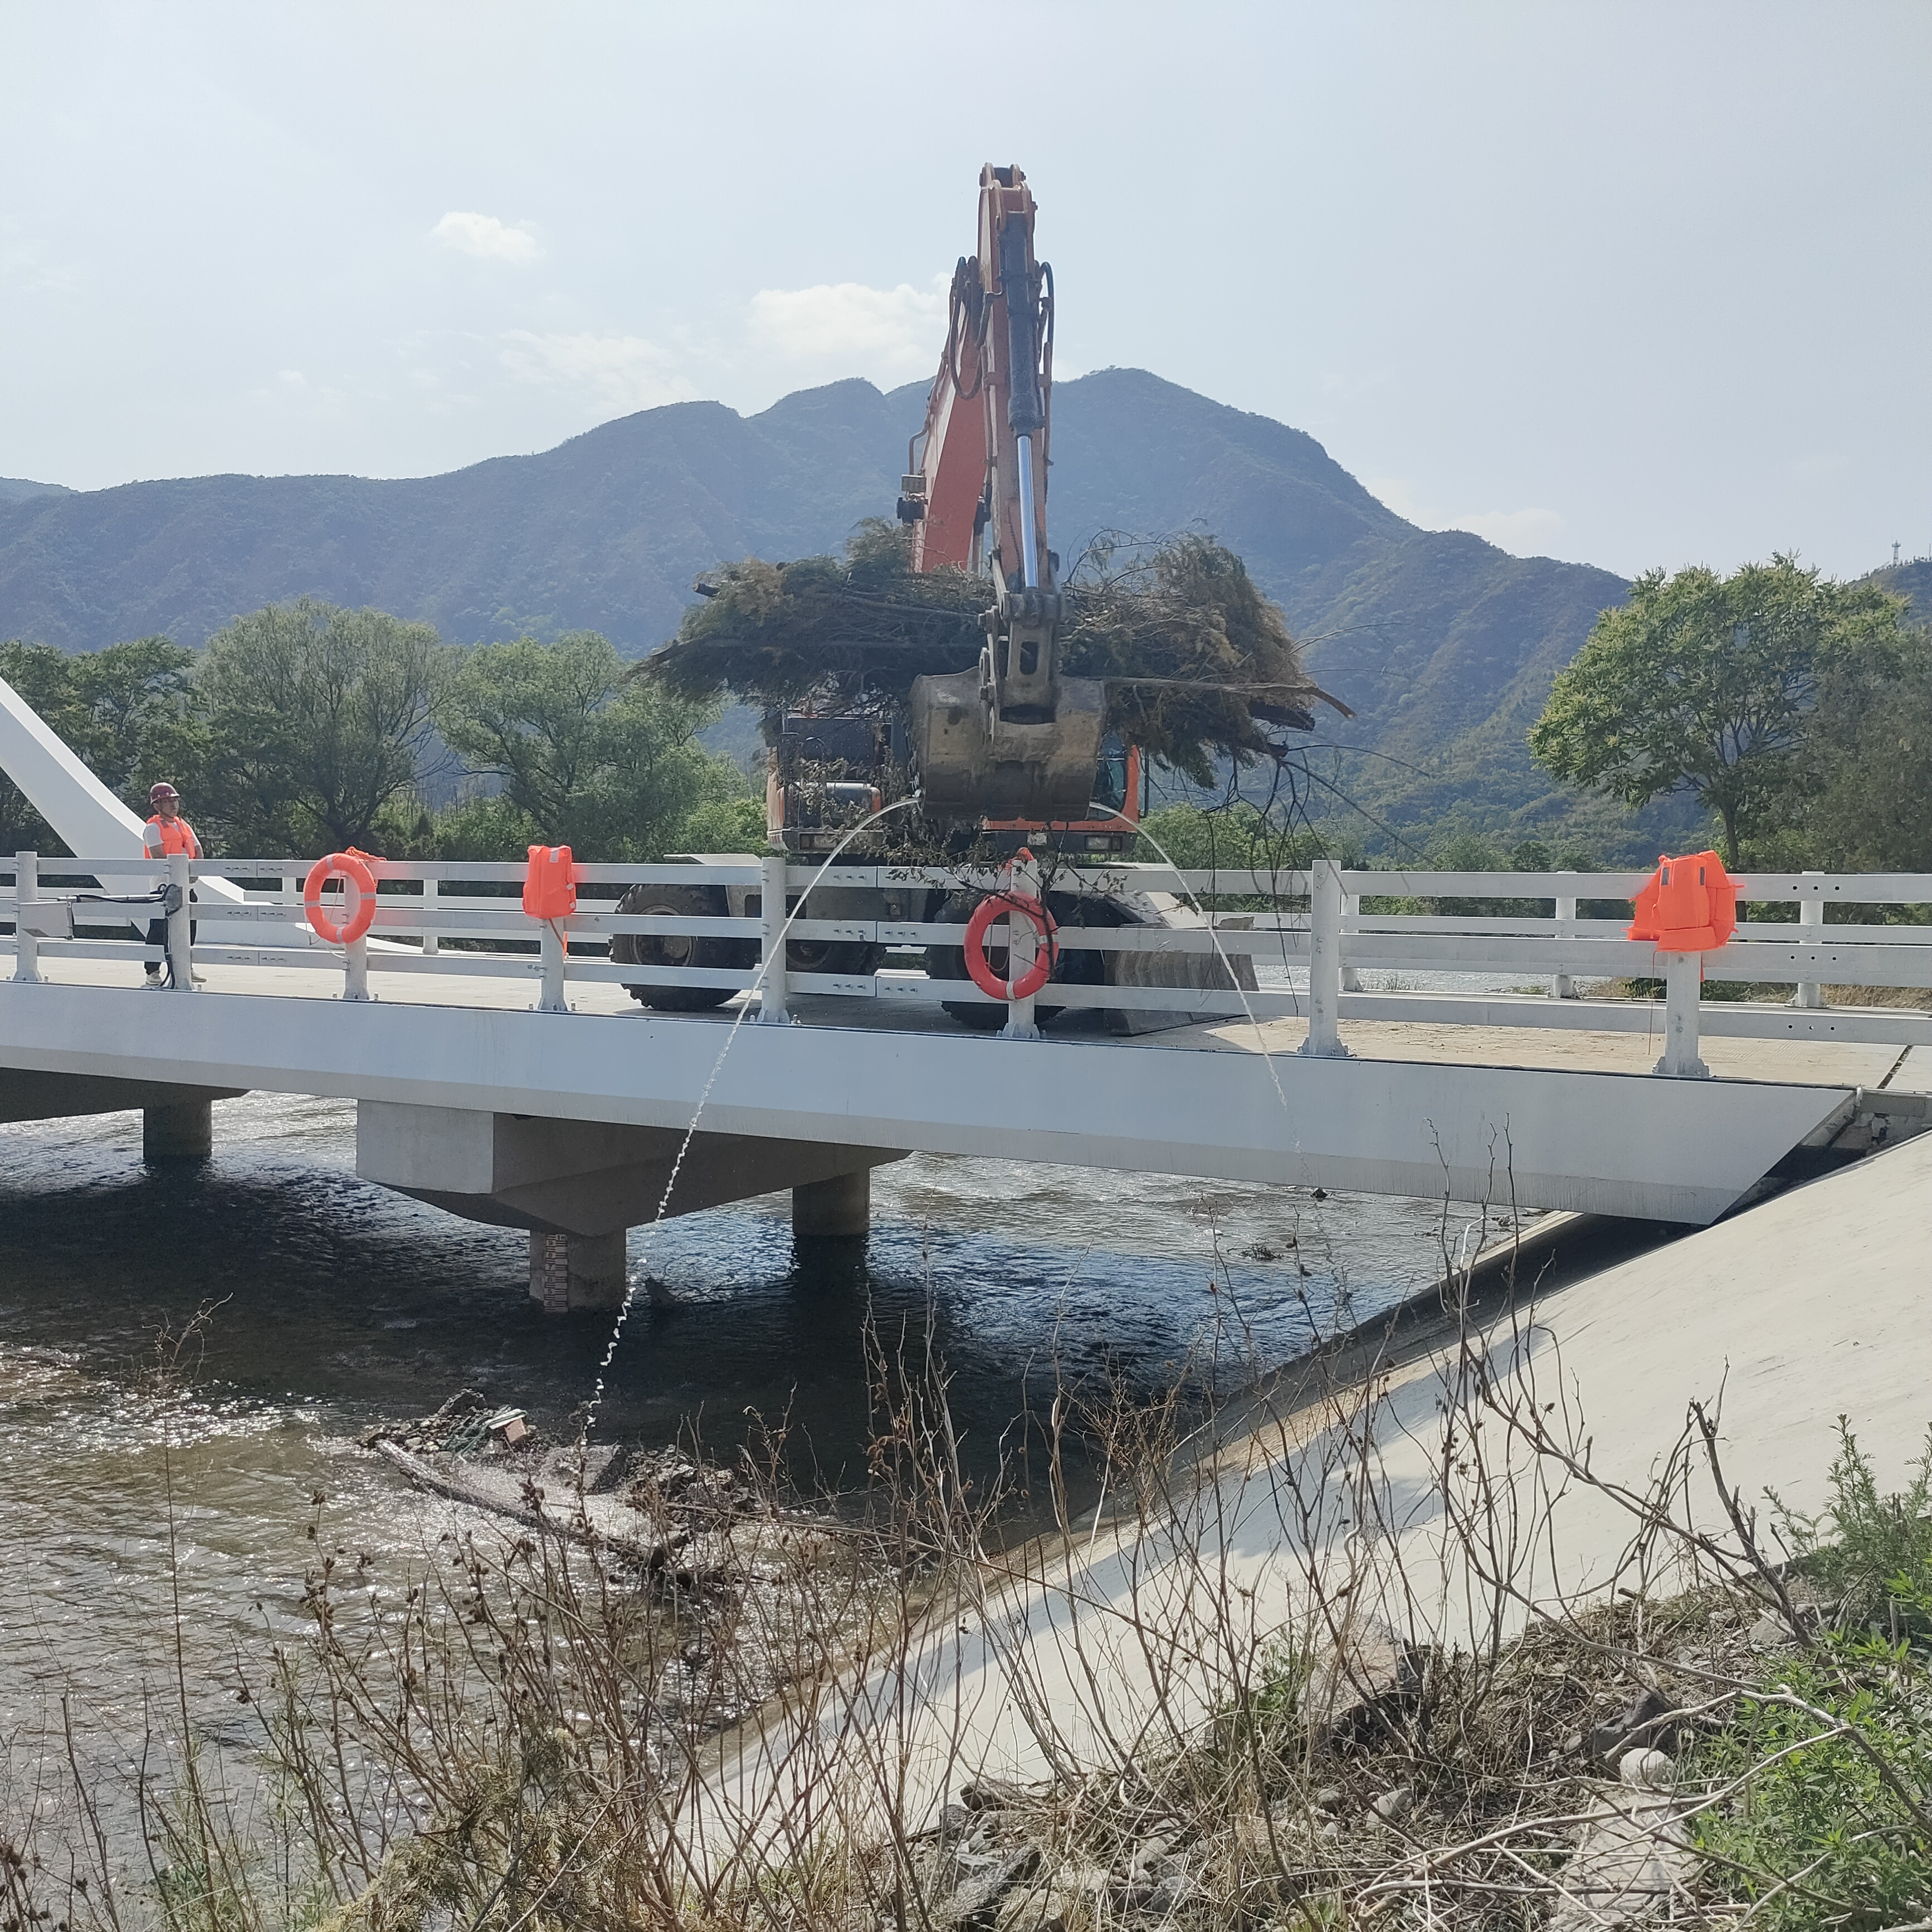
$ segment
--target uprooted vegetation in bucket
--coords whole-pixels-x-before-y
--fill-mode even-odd
[[[1307,729],[1311,703],[1328,700],[1307,675],[1280,609],[1260,592],[1238,556],[1210,536],[1190,534],[1152,545],[1109,539],[1093,545],[1066,585],[1061,668],[1069,677],[1100,679],[1108,687],[1108,725],[1124,740],[1203,784],[1210,783],[1217,755],[1249,759],[1273,752],[1268,726]],[[903,706],[915,678],[970,670],[986,640],[980,620],[994,595],[988,578],[949,566],[914,572],[902,530],[875,520],[862,526],[841,557],[820,556],[776,564],[753,559],[724,566],[700,580],[700,601],[687,614],[676,640],[646,661],[643,670],[680,697],[705,700],[728,689],[741,699],[778,709],[811,704],[886,710]]]

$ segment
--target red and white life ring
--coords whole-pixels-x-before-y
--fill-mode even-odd
[[[975,908],[967,923],[964,949],[967,970],[974,982],[986,994],[1002,1002],[1025,1000],[1040,992],[1049,980],[1057,958],[1056,923],[1041,900],[1027,894],[1003,890],[988,896]],[[1035,927],[1042,943],[1030,968],[1010,985],[998,978],[986,958],[984,943],[988,930],[995,919],[1010,916],[1026,917]]]
[[[376,906],[376,883],[362,854],[353,850],[330,854],[316,862],[308,874],[304,889],[304,904],[308,921],[319,937],[330,945],[346,945],[364,937],[371,927]],[[347,915],[339,924],[323,910],[322,896],[324,886],[332,879],[339,879],[344,884]]]

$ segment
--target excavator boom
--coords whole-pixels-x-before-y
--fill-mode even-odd
[[[911,525],[914,567],[924,571],[945,566],[988,574],[989,606],[981,619],[988,640],[976,670],[916,680],[911,692],[913,750],[928,815],[941,820],[1022,819],[1051,824],[1086,819],[1106,714],[1103,685],[1060,676],[1058,659],[1062,609],[1057,562],[1046,538],[1053,327],[1052,270],[1034,254],[1034,202],[1021,170],[989,165],[981,170],[976,253],[959,259],[951,290],[946,343],[902,487],[898,514]]]

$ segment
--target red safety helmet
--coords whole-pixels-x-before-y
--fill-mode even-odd
[[[179,794],[172,784],[165,780],[157,782],[150,788],[149,800],[151,806],[157,804],[164,799],[178,798]]]

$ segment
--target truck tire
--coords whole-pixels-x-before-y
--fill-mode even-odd
[[[759,946],[755,940],[619,934],[612,938],[610,955],[613,963],[711,970],[755,970],[759,960]],[[688,917],[726,915],[729,907],[722,887],[641,884],[631,888],[620,900],[615,910],[625,915]],[[647,1008],[662,1012],[695,1012],[713,1010],[733,998],[733,988],[714,987],[682,987],[660,985],[627,985],[626,990]]]
[[[789,939],[786,946],[786,964],[789,972],[861,976],[872,975],[884,959],[886,947],[866,943],[814,939]]]

